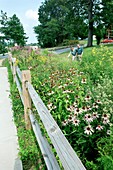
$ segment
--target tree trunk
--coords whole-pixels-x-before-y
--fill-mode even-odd
[[[93,0],[89,0],[88,7],[88,19],[89,23],[88,34],[88,39],[87,46],[90,47],[92,46],[93,38],[93,16],[92,12],[93,4]]]

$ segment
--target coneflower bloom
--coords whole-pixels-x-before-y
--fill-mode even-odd
[[[92,116],[93,118],[94,119],[99,118],[99,114],[97,112],[93,112]]]
[[[86,84],[86,79],[84,77],[81,82],[82,84]]]
[[[107,124],[111,121],[108,119],[104,119],[103,122],[103,124]]]
[[[98,108],[99,106],[95,103],[94,102],[92,107],[94,108]]]
[[[78,126],[80,122],[81,121],[77,119],[73,119],[73,124],[76,126]]]
[[[99,125],[95,128],[100,131],[103,129],[103,126]]]
[[[84,116],[84,120],[88,122],[92,122],[93,120],[92,116],[90,115],[92,114],[87,114]]]
[[[68,123],[67,119],[66,121],[65,119],[62,123],[63,126],[66,126]]]
[[[107,135],[110,135],[111,133],[111,131],[109,130],[107,130]]]
[[[82,108],[83,113],[84,112],[88,111],[87,110],[87,109],[84,105]]]
[[[99,100],[97,100],[96,103],[100,104],[103,103]]]
[[[105,120],[109,119],[110,115],[105,113],[102,115],[103,120],[104,119]]]
[[[84,130],[85,130],[84,133],[88,135],[92,135],[93,132],[94,134],[94,131],[92,127],[90,126],[92,125],[89,125],[85,127]]]
[[[79,109],[78,107],[74,109],[74,114],[77,113],[78,114],[82,113],[81,110],[82,109]]]
[[[85,101],[87,101],[91,100],[91,98],[88,94],[85,98]]]
[[[71,122],[73,119],[72,115],[69,115],[68,120],[68,122]]]

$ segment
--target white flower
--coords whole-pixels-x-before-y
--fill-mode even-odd
[[[89,126],[86,126],[84,130],[85,130],[84,133],[88,135],[92,135],[93,132],[94,134],[94,131],[92,127],[90,126],[92,125],[87,125]]]
[[[62,123],[63,126],[66,126],[68,123],[67,119],[66,121],[65,119]]]
[[[104,120],[109,119],[110,115],[105,113],[105,114],[102,115],[102,117]]]
[[[103,124],[108,124],[110,122],[109,119],[104,119],[103,122]]]
[[[111,131],[109,130],[107,130],[107,135],[110,135],[111,133]]]
[[[82,113],[81,109],[79,109],[78,107],[74,109],[74,114],[78,114]]]
[[[77,119],[73,119],[73,124],[76,126],[78,126],[80,122],[81,121]]]
[[[81,83],[86,84],[86,79],[84,77],[81,82]]]
[[[84,117],[84,119],[88,122],[92,122],[93,120],[92,116],[90,115],[92,114],[86,114]]]
[[[99,125],[95,128],[100,131],[103,129],[103,126]]]
[[[87,101],[91,100],[91,98],[88,94],[85,98],[85,101]]]
[[[94,120],[95,119],[100,117],[99,116],[97,112],[93,112],[92,116]]]
[[[100,104],[103,103],[99,100],[97,100],[96,103]]]

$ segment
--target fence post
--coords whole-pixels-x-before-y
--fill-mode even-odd
[[[31,82],[31,77],[30,70],[23,70],[22,73],[22,89],[23,93],[24,105],[24,115],[25,119],[26,129],[31,129],[31,125],[29,117],[29,111],[28,113],[29,109],[31,109],[31,99],[29,95],[28,90],[26,87],[26,83],[27,81]]]
[[[16,71],[16,58],[12,58],[13,62],[13,70],[12,68],[13,72],[13,80],[15,83]]]
[[[12,63],[12,54],[10,53],[8,53],[8,57],[11,68],[11,72],[13,70]]]

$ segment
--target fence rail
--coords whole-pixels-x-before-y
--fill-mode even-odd
[[[31,78],[30,71],[28,70],[21,71],[17,65],[16,67],[16,59],[12,57],[11,53],[10,55],[9,53],[9,60],[11,67],[11,68],[13,75],[14,80],[17,86],[21,99],[24,106],[24,113],[25,117],[26,129],[30,129],[32,125],[33,130],[41,150],[44,159],[48,170],[60,170],[60,168],[55,157],[49,144],[47,140],[42,134],[38,122],[35,118],[32,112],[31,103],[32,101],[33,103],[48,134],[60,160],[64,169],[65,170],[86,170],[86,169],[71,146],[59,127],[52,116],[43,102],[35,90],[31,83]]]

